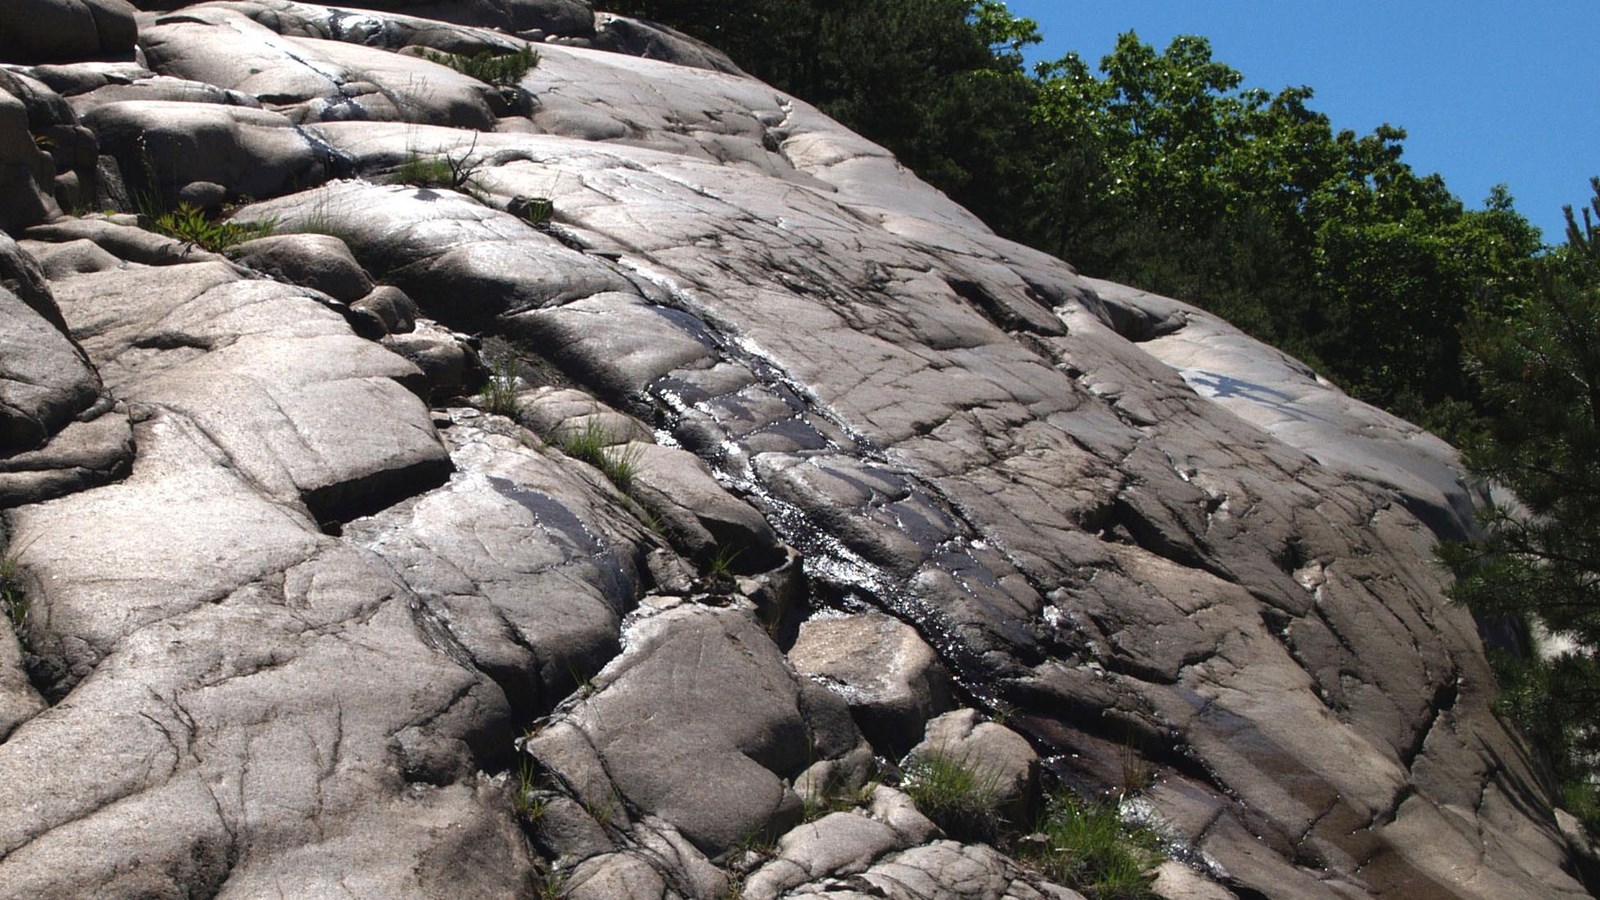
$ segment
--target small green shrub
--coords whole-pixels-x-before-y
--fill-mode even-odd
[[[1600,836],[1600,787],[1593,782],[1577,778],[1572,778],[1562,782],[1562,801],[1561,806],[1578,819],[1590,836]]]
[[[538,53],[528,45],[517,51],[497,54],[491,51],[483,51],[471,56],[429,51],[424,54],[429,61],[449,67],[468,76],[496,87],[515,87],[527,73],[537,65],[540,58]]]
[[[225,220],[213,220],[202,210],[188,203],[180,203],[175,209],[150,216],[150,230],[196,245],[213,252],[218,252],[245,241],[270,235],[275,232],[275,223],[268,221],[241,224]]]
[[[0,610],[15,630],[20,632],[26,622],[28,610],[28,601],[23,590],[20,569],[15,557],[6,557],[0,564]]]
[[[984,774],[966,759],[938,751],[914,759],[903,771],[902,788],[922,813],[954,839],[966,842],[995,842],[1004,822],[999,812],[1000,794],[997,776]]]
[[[1148,828],[1129,826],[1123,822],[1115,804],[1089,802],[1064,789],[1049,797],[1046,810],[1033,835],[1009,848],[1013,856],[1035,867],[1050,880],[1079,891],[1092,900],[1154,900],[1158,896],[1152,891],[1153,869],[1162,859],[1158,836]]]
[[[517,376],[515,359],[508,356],[495,365],[490,376],[476,397],[477,405],[484,411],[491,414],[505,416],[517,421],[520,415],[520,406],[516,384]]]

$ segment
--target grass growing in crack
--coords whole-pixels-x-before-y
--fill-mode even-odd
[[[553,217],[554,205],[553,200],[547,197],[532,197],[527,199],[519,205],[517,213],[523,220],[536,227],[548,224]]]
[[[471,144],[460,154],[446,153],[440,156],[426,156],[411,150],[406,159],[389,175],[390,183],[411,185],[419,188],[446,189],[458,191],[481,201],[483,192],[477,181],[477,174],[486,162],[483,158],[475,156],[477,137],[475,132]]]
[[[507,356],[492,367],[490,376],[476,397],[478,407],[488,413],[507,417],[515,421],[519,421],[520,411],[520,404],[518,399],[516,363],[514,358]]]
[[[847,811],[868,801],[872,792],[866,787],[851,789],[846,778],[839,770],[832,770],[822,784],[816,786],[802,797],[804,821],[810,822],[832,813]]]
[[[996,840],[1004,823],[999,811],[1000,793],[997,774],[986,775],[966,758],[940,752],[933,752],[913,760],[903,771],[902,788],[922,813],[934,822],[951,837],[964,842],[992,842]]]
[[[524,758],[519,766],[512,808],[521,820],[528,823],[536,822],[543,817],[548,807],[548,799],[539,792],[540,784],[532,761]]]
[[[487,50],[471,55],[447,53],[429,51],[424,53],[425,58],[437,64],[444,65],[470,77],[496,87],[515,87],[527,73],[537,66],[540,60],[539,54],[528,45],[509,53],[497,53]]]
[[[725,544],[719,544],[707,564],[707,574],[713,578],[733,577],[734,572],[733,567],[743,548]]]
[[[597,419],[591,418],[582,429],[558,429],[553,443],[566,455],[590,464],[597,468],[623,493],[630,493],[639,468],[641,452],[632,442],[618,445]]]
[[[735,846],[743,852],[756,854],[760,856],[771,856],[776,848],[777,840],[771,830],[764,827],[757,827],[747,832],[738,839]]]
[[[581,805],[585,812],[597,823],[603,827],[608,827],[615,818],[620,801],[614,794],[601,801],[584,801]]]
[[[552,871],[544,874],[534,886],[533,893],[534,900],[558,900],[566,895],[567,883],[566,876]]]
[[[243,224],[225,220],[213,220],[200,208],[187,203],[180,203],[176,208],[149,217],[149,228],[158,233],[199,246],[209,251],[218,252],[245,241],[270,235],[277,229],[274,222],[266,221]]]
[[[1033,834],[1009,847],[1014,857],[1036,868],[1050,880],[1077,890],[1092,900],[1154,900],[1152,869],[1163,859],[1158,836],[1148,828],[1124,824],[1114,803],[1085,801],[1065,789],[1050,796],[1046,809]]]
[[[15,631],[20,632],[26,623],[28,610],[28,602],[22,586],[20,567],[15,556],[9,556],[0,561],[0,609]]]

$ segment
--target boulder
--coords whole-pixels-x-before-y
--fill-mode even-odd
[[[798,672],[815,677],[836,689],[846,700],[860,729],[882,755],[898,759],[921,740],[928,720],[953,708],[950,680],[934,651],[907,624],[881,613],[814,617],[801,624],[798,636],[788,655]]]
[[[962,709],[943,714],[929,722],[922,740],[906,756],[905,765],[911,766],[937,757],[971,769],[976,783],[991,792],[1003,817],[1014,824],[1032,823],[1039,807],[1038,756],[1026,739],[1009,728],[994,722],[979,721],[975,709]]]
[[[392,286],[381,285],[375,287],[365,296],[351,303],[352,309],[369,314],[376,319],[388,334],[403,334],[414,330],[420,312],[415,303],[402,291]]]
[[[416,392],[425,400],[431,403],[462,395],[468,386],[478,384],[482,379],[483,365],[477,353],[464,336],[425,320],[406,333],[386,335],[381,340],[382,345],[415,365],[423,374]]]
[[[101,398],[100,382],[92,366],[72,340],[10,291],[0,288],[0,455],[41,448],[48,439]]]
[[[231,267],[215,262],[176,267],[154,267],[84,275],[61,283],[57,296],[66,317],[118,397],[177,411],[204,427],[219,451],[277,501],[303,505],[320,521],[343,519],[444,478],[452,466],[422,403],[396,381],[417,373],[409,363],[352,334],[343,317],[292,285],[239,279]]]
[[[53,281],[63,281],[76,275],[96,273],[123,267],[125,262],[88,238],[82,238],[58,243],[27,241],[23,245],[39,262],[43,274]]]
[[[37,144],[29,127],[26,107],[20,99],[0,88],[0,230],[12,232],[49,218],[58,212],[53,199],[53,161]]]
[[[321,291],[337,300],[350,303],[362,298],[374,289],[373,283],[342,241],[337,237],[321,234],[276,234],[247,241],[230,248],[227,255],[240,264],[277,280]]]
[[[262,102],[298,123],[374,119],[482,129],[492,128],[495,119],[486,102],[487,86],[448,67],[417,56],[401,55],[353,43],[281,35],[224,5],[209,5],[178,15],[157,17],[142,30],[141,44],[150,67],[161,74],[211,84]]]
[[[132,54],[137,33],[134,6],[124,0],[0,0],[0,17],[7,25],[0,37],[0,62],[27,64],[125,56]]]
[[[268,110],[203,103],[140,100],[110,103],[87,111],[82,121],[96,132],[103,151],[115,157],[123,173],[147,190],[154,190],[175,203],[182,188],[200,181],[223,186],[228,196],[270,196],[325,179],[330,173],[331,161],[319,145],[280,114]]]
[[[68,423],[41,448],[0,457],[0,509],[41,502],[118,480],[129,472],[135,455],[134,440],[125,410],[107,410],[87,420]]]
[[[629,631],[626,652],[601,674],[596,692],[579,703],[564,720],[583,735],[626,806],[665,819],[706,855],[720,854],[755,834],[779,835],[800,819],[802,801],[785,782],[809,763],[809,729],[799,707],[799,689],[780,652],[745,608],[715,609],[684,604],[643,618]],[[536,739],[529,746],[537,756],[542,743]],[[707,771],[719,773],[713,782],[704,777]]]

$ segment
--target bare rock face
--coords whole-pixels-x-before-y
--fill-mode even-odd
[[[906,623],[879,613],[863,613],[840,617],[816,617],[802,624],[789,655],[797,670],[818,678],[840,693],[849,704],[863,731],[886,756],[898,758],[920,740],[928,720],[954,706],[949,678],[932,649]]]
[[[1441,441],[1351,399],[1200,309],[1077,275],[1067,264],[999,239],[876,147],[685,39],[566,0],[378,2],[335,8],[282,0],[235,0],[139,14],[139,62],[102,60],[126,17],[67,26],[46,50],[7,57],[33,27],[0,35],[0,83],[0,227],[24,238],[0,240],[0,471],[7,611],[0,643],[0,898],[207,896],[505,897],[563,888],[574,897],[1074,897],[991,847],[946,841],[873,764],[922,742],[1009,778],[1023,819],[1038,768],[1084,790],[1142,787],[1140,807],[1179,851],[1157,885],[1166,897],[1584,897],[1579,863],[1557,824],[1545,777],[1493,712],[1495,691],[1473,620],[1446,602],[1431,546],[1468,529],[1473,502]],[[167,203],[187,198],[277,231],[228,255],[146,230],[135,216],[60,216],[88,196],[111,202],[142,185]],[[542,58],[512,89],[484,84],[423,54],[516,50],[532,39]],[[403,183],[396,173],[432,161],[452,185]]]
[[[27,64],[127,56],[132,53],[137,32],[134,6],[124,0],[4,0],[0,5],[0,18],[7,26],[0,34],[0,62]]]

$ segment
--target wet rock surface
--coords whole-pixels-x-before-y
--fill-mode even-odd
[[[281,0],[125,5],[22,3],[22,8],[97,12],[47,43],[30,29],[0,35],[0,213],[0,257],[0,482],[9,624],[0,634],[0,897],[296,896],[505,897],[562,887],[573,897],[1075,898],[990,846],[949,841],[888,782],[905,751],[960,755],[1006,784],[1013,819],[1027,816],[1041,774],[1084,790],[1130,792],[1178,853],[1157,884],[1165,897],[1580,897],[1580,860],[1557,824],[1545,775],[1493,714],[1494,687],[1472,619],[1445,601],[1430,547],[1469,528],[1472,503],[1447,445],[1357,402],[1201,310],[1077,275],[1067,264],[999,239],[876,147],[685,38],[572,1],[372,2],[337,9]],[[137,197],[167,206],[184,200],[276,232],[223,253],[148,230],[148,217],[60,212]],[[424,55],[518,50],[532,41],[541,58],[515,87],[490,86]]]

